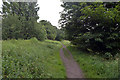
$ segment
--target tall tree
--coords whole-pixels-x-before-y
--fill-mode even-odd
[[[60,19],[61,27],[64,28],[65,28],[68,35],[69,40],[71,40],[73,44],[75,44],[79,47],[86,49],[91,49],[98,52],[107,53],[112,53],[110,54],[115,55],[118,51],[120,47],[120,41],[119,43],[120,37],[120,19],[119,21],[120,15],[120,3],[107,3],[103,2],[99,3],[69,3],[67,2],[62,5],[64,8],[63,12],[61,14],[61,21]]]
[[[38,15],[37,15],[37,12],[38,12],[39,8],[36,2],[25,2],[24,4],[23,2],[3,2],[3,12],[2,13],[3,13],[3,22],[4,24],[3,24],[3,39],[7,39],[7,38],[14,38],[17,39],[18,38],[28,39],[34,36],[34,35],[33,33],[36,32],[34,31],[35,29],[34,28],[35,28],[35,23],[37,23],[37,19],[39,19]],[[14,28],[17,28],[19,26],[20,27],[20,29],[18,29],[17,30],[15,29],[16,30],[11,32],[11,30],[10,29],[12,29],[13,26],[10,25],[14,25]],[[21,25],[18,25],[17,23],[20,23]],[[19,34],[21,35],[18,37]],[[11,21],[14,20],[14,22]],[[13,36],[12,34],[14,34]],[[14,33],[17,32],[17,33]],[[12,34],[9,33],[12,33]],[[6,21],[7,20],[7,22]],[[9,36],[9,37],[8,36]]]
[[[44,25],[45,31],[46,29],[47,37],[48,39],[55,40],[55,39],[57,35],[57,27],[52,25],[49,21],[43,20],[42,19],[39,23],[43,25]]]

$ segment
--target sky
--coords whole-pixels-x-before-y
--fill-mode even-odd
[[[40,18],[38,21],[43,20],[45,20],[50,21],[52,25],[58,27],[58,22],[60,18],[60,16],[59,11],[60,13],[63,9],[60,5],[63,3],[59,0],[38,0],[38,6],[40,7],[40,11],[39,9],[38,14]],[[0,0],[0,8],[2,7],[2,0]],[[2,9],[0,9],[0,10],[1,10]]]
[[[63,3],[59,1],[61,0],[38,0],[38,2],[40,9],[38,13],[38,14],[40,18],[39,20],[46,20],[50,21],[53,26],[57,26],[58,28],[58,22],[60,18],[60,16],[59,11],[60,13],[63,9],[60,5]]]

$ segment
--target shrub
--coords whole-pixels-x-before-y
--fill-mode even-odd
[[[46,31],[44,27],[45,26],[42,26],[36,23],[35,29],[34,36],[35,37],[39,40],[42,41],[46,39],[47,35]]]

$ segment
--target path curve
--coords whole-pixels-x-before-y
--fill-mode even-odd
[[[71,53],[66,47],[64,44],[63,46],[60,50],[60,55],[66,69],[67,78],[84,78],[84,76],[82,72],[82,71],[77,63],[74,59]],[[68,55],[69,53],[69,58],[65,56],[63,49],[64,48],[67,52]]]

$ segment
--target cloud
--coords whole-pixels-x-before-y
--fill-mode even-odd
[[[47,20],[51,22],[53,24],[51,25],[58,26],[58,21],[60,18],[60,16],[59,11],[60,13],[63,9],[60,5],[63,3],[59,1],[61,0],[38,0],[38,2],[40,9],[38,13],[39,17],[40,15],[40,20]]]
[[[60,13],[63,9],[60,5],[63,3],[59,1],[61,0],[38,0],[38,5],[39,3],[38,7],[39,5],[40,9],[38,12],[38,14],[40,18],[39,20],[45,20],[50,21],[52,25],[57,26],[58,26],[58,21],[60,18],[60,16],[59,11]],[[0,12],[2,9],[1,10],[2,5],[2,0],[0,0]]]

